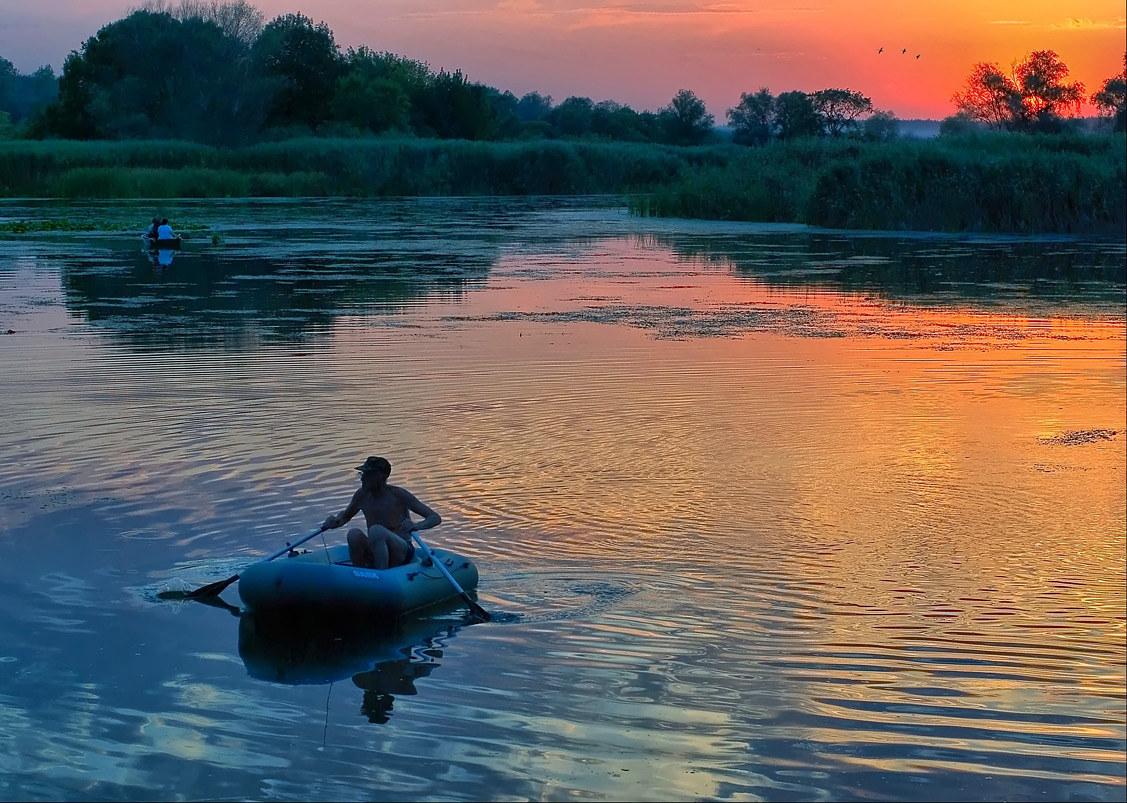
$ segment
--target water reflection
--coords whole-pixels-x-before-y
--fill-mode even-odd
[[[60,238],[0,250],[1,355],[5,423],[0,429],[0,601],[10,616],[0,622],[0,799],[558,799],[1122,799],[1124,779],[1124,310],[1086,289],[1116,287],[1115,248],[1083,244],[1108,259],[1109,281],[1077,251],[1073,298],[1040,295],[1053,272],[1019,264],[1009,285],[1002,269],[1074,247],[1065,242],[851,237],[777,233],[549,210],[543,217],[464,200],[418,205],[247,208],[216,203],[191,217],[222,222],[223,247],[191,243],[161,275],[130,240]],[[181,578],[191,587],[228,576],[324,518],[355,486],[351,466],[365,453],[390,454],[402,483],[442,506],[440,542],[481,560],[485,606],[520,618],[472,628],[443,615],[419,632],[326,641],[319,627],[268,638],[227,609],[161,605],[135,591]],[[998,268],[980,290],[926,280],[976,248]],[[312,348],[264,348],[261,337],[315,341]],[[1031,299],[1062,314],[1035,321]],[[918,293],[919,303],[888,303],[885,294]]]
[[[145,248],[144,252],[147,256],[151,264],[160,268],[171,267],[174,257],[178,253],[178,250],[168,249],[159,249]]]
[[[899,236],[869,236],[853,233],[808,233],[781,240],[775,236],[658,238],[681,257],[731,264],[735,274],[786,287],[811,286],[850,291],[867,291],[916,302],[971,301],[981,304],[993,304],[1020,298],[1060,301],[1102,301],[1122,306],[1127,278],[1127,250],[1121,242],[1075,242],[1067,240],[1009,240],[1001,238],[972,239]]]
[[[255,342],[303,342],[317,331],[326,331],[340,315],[401,312],[412,303],[432,296],[446,301],[460,298],[469,284],[482,281],[488,274],[496,256],[477,249],[466,252],[399,253],[393,250],[374,253],[350,251],[273,255],[201,249],[178,255],[174,261],[162,262],[158,252],[127,253],[108,251],[79,259],[64,260],[60,268],[67,309],[106,331],[117,341],[149,351],[155,348],[194,348]]]
[[[389,626],[377,623],[327,624],[324,619],[310,620],[270,617],[243,610],[240,618],[238,632],[238,652],[250,676],[259,680],[288,685],[323,685],[349,678],[362,693],[361,710],[369,722],[382,725],[389,721],[396,696],[411,696],[419,694],[415,682],[430,675],[440,664],[445,643],[472,620],[459,611],[433,612],[429,615],[400,620]]]

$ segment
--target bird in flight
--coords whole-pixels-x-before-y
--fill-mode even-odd
[[[882,53],[883,51],[883,47],[882,47],[878,49],[878,54]]]
[[[915,58],[916,58],[917,61],[920,57],[920,54],[917,54]]]
[[[902,51],[902,54],[906,54],[907,51],[905,47]]]

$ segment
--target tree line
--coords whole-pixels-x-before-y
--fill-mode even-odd
[[[994,62],[981,62],[975,65],[962,90],[954,94],[951,99],[959,112],[947,121],[955,127],[964,122],[977,122],[996,128],[1018,131],[1057,133],[1063,129],[1063,119],[1077,112],[1084,101],[1084,83],[1068,81],[1069,68],[1052,49],[1033,52],[1013,63],[1008,75]],[[1124,131],[1127,124],[1127,108],[1124,103],[1127,92],[1127,54],[1124,55],[1124,71],[1105,80],[1101,88],[1087,98],[1105,116],[1113,119],[1115,131]]]
[[[8,60],[0,59],[0,138],[101,140],[178,139],[225,146],[306,136],[400,136],[478,141],[581,139],[694,146],[724,139],[701,98],[683,88],[658,112],[633,110],[629,105],[574,96],[554,105],[552,97],[532,91],[521,97],[468,79],[459,71],[432,70],[426,63],[362,46],[341,51],[329,26],[296,12],[270,19],[246,1],[150,0],[145,6],[102,28],[67,57],[59,77],[47,66],[30,75],[19,74]],[[850,89],[784,92],[776,96],[763,87],[725,111],[730,135],[737,144],[762,145],[774,140],[855,136],[882,142],[898,137],[898,124],[892,113],[874,108],[870,98]],[[1052,51],[1038,51],[1015,65],[1009,77],[993,63],[977,64],[964,90],[953,98],[959,111],[947,130],[957,130],[962,123],[994,125],[1024,131],[1056,130],[1083,99],[1083,85],[1065,82],[1069,70]],[[1090,99],[1123,128],[1125,82],[1120,72]]]

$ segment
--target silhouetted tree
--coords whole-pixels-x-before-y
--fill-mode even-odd
[[[823,133],[822,122],[814,107],[808,94],[800,91],[783,92],[775,99],[773,117],[778,138],[785,140],[804,137],[816,137]]]
[[[1021,97],[1020,105],[1014,112],[1026,127],[1031,127],[1038,122],[1050,120],[1078,113],[1084,98],[1084,86],[1081,82],[1063,83],[1070,70],[1053,50],[1034,51],[1014,66],[1014,80]]]
[[[845,89],[826,89],[811,93],[810,99],[815,111],[821,119],[827,133],[832,137],[836,138],[857,127],[860,118],[873,112],[872,101],[861,93]]]
[[[351,125],[363,131],[378,133],[410,130],[410,101],[400,85],[390,79],[369,77],[360,72],[349,72],[339,79],[334,90],[331,106],[332,119]]]
[[[501,139],[510,139],[516,137],[520,132],[522,124],[518,111],[519,101],[511,91],[501,91],[491,87],[486,87],[486,96],[491,108],[491,115],[495,123],[496,129],[494,136]]]
[[[248,47],[252,46],[264,28],[265,19],[263,13],[251,4],[241,0],[230,2],[223,2],[199,0],[181,0],[176,16],[184,21],[193,18],[214,23],[227,34],[241,41]]]
[[[56,100],[58,93],[58,80],[50,66],[43,66],[30,75],[21,74],[9,60],[0,57],[0,111],[9,114],[9,123],[18,124],[40,111]]]
[[[1125,103],[1127,99],[1127,53],[1124,58],[1124,68],[1119,74],[1106,79],[1101,89],[1093,94],[1090,99],[1092,103],[1098,107],[1102,113],[1114,119],[1115,131],[1124,131],[1127,126],[1127,107]]]
[[[1060,117],[1078,112],[1083,99],[1084,88],[1082,82],[1064,83],[1070,70],[1053,50],[1033,51],[1013,64],[1011,77],[1004,75],[996,64],[983,62],[975,65],[963,91],[954,95],[952,99],[960,113],[972,119],[1020,130],[1054,130],[1059,127]]]
[[[427,85],[414,102],[413,114],[418,113],[417,133],[424,136],[452,139],[487,140],[497,138],[498,127],[488,93],[490,89],[481,84],[467,81],[461,71],[450,73],[441,71],[429,78]]]
[[[606,100],[595,104],[592,109],[591,124],[591,132],[597,136],[619,141],[646,141],[652,138],[652,133],[643,117],[629,106],[612,101]]]
[[[219,2],[219,0],[181,0],[177,4],[166,0],[147,0],[136,9],[156,13],[164,13],[182,21],[195,20],[215,23],[225,33],[243,42],[245,46],[250,47],[264,28],[265,16],[254,6],[244,0],[233,0],[229,2]]]
[[[862,135],[867,140],[879,142],[887,142],[897,139],[899,135],[899,121],[890,111],[876,110],[862,124]]]
[[[1012,82],[1000,70],[996,63],[988,62],[976,63],[961,92],[954,94],[951,98],[958,111],[958,116],[997,127],[1007,126],[1012,120],[1012,109],[1017,91]]]
[[[594,102],[588,97],[570,96],[550,111],[545,119],[558,131],[561,136],[570,137],[582,137],[590,132],[594,108]]]
[[[165,13],[139,11],[106,26],[84,43],[82,51],[69,54],[60,78],[58,101],[47,108],[37,126],[42,134],[82,139],[101,138],[177,138],[220,143],[233,141],[256,129],[264,114],[263,87],[252,77],[246,49],[240,41],[224,33],[215,23],[192,19],[182,22]]]
[[[957,136],[972,133],[988,125],[984,122],[973,119],[964,113],[961,112],[957,114],[949,116],[943,119],[940,124],[939,131],[940,136]]]
[[[708,111],[703,101],[690,90],[684,89],[678,91],[668,106],[662,109],[661,113],[667,129],[669,140],[672,144],[693,145],[701,144],[711,134],[715,119]]]
[[[530,92],[521,97],[518,102],[517,112],[522,122],[531,122],[544,119],[551,110],[552,106],[552,97],[535,92]]]
[[[753,94],[741,93],[740,102],[734,107],[727,110],[727,120],[733,128],[733,141],[738,144],[751,145],[765,145],[773,135],[775,99],[767,88],[763,87]]]
[[[304,125],[314,129],[329,118],[335,88],[344,66],[332,32],[324,22],[317,23],[300,13],[279,16],[268,23],[255,41],[252,51],[255,64],[262,75],[276,83],[267,120],[267,125],[280,126]]]

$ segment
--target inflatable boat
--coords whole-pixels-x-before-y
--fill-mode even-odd
[[[289,613],[306,615],[324,612],[362,614],[366,619],[391,620],[459,595],[450,581],[437,566],[417,548],[411,561],[404,565],[386,570],[365,569],[351,565],[346,544],[317,550],[289,552],[286,556],[253,564],[240,573],[238,591],[243,603],[249,610],[261,613]],[[465,592],[475,589],[478,582],[478,570],[468,558],[446,550],[434,549],[434,554]]]
[[[166,239],[153,238],[148,235],[142,235],[142,239],[145,245],[148,250],[180,250],[182,241],[181,237],[177,237]]]

